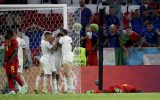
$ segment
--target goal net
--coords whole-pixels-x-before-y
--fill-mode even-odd
[[[51,31],[54,33],[56,32],[61,28],[69,29],[68,30],[72,35],[72,26],[75,22],[76,18],[75,11],[78,9],[75,7],[67,8],[67,5],[63,4],[52,5],[48,4],[43,4],[45,5],[0,5],[0,71],[0,90],[4,90],[5,84],[6,86],[7,81],[5,73],[3,66],[4,60],[4,49],[2,45],[3,40],[3,34],[5,29],[11,27],[15,29],[19,32],[19,37],[23,38],[25,41],[27,52],[27,62],[28,63],[24,64],[24,68],[30,67],[29,68],[28,70],[23,70],[23,74],[27,83],[29,87],[29,93],[32,93],[34,89],[36,77],[40,68],[40,64],[39,61],[41,54],[40,44],[42,35],[44,31]],[[80,71],[81,70],[76,67],[72,67],[73,71],[72,75],[74,80],[74,87],[75,85],[76,92],[80,92]],[[64,75],[62,71],[61,75],[59,87],[60,91],[65,91],[64,82],[65,84]],[[77,40],[73,40],[73,43],[80,45],[80,38],[75,39]],[[74,34],[73,37],[75,37],[78,35],[79,38],[79,34]],[[41,83],[40,88],[42,88],[42,84]]]

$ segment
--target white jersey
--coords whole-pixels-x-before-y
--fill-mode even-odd
[[[73,58],[72,45],[71,46],[72,41],[71,37],[67,36],[62,36],[64,37],[60,37],[59,42],[62,46],[62,62],[65,61],[73,62]]]
[[[25,41],[21,38],[17,37],[16,39],[18,43],[18,55],[19,65],[18,72],[22,72],[23,68],[23,49],[26,48]]]
[[[42,55],[40,59],[40,63],[43,68],[44,72],[44,74],[50,74],[53,72],[51,71],[56,71],[55,67],[52,67],[51,64],[50,60],[51,58],[51,53],[52,55],[51,50],[52,46],[53,48],[52,44],[47,41],[43,40],[42,39],[41,44]]]
[[[59,74],[60,74],[61,64],[62,56],[62,52],[61,48],[56,49],[58,50],[52,50],[51,63],[53,68],[54,66],[56,69],[56,73]],[[57,39],[56,39],[51,43],[54,45],[56,45],[57,41]]]
[[[42,57],[47,58],[45,59],[50,59],[52,53],[51,52],[51,48],[53,47],[52,44],[47,41],[43,40],[42,39],[41,43]]]

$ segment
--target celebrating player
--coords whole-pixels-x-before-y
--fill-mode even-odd
[[[62,55],[62,51],[60,47],[57,43],[58,39],[57,40],[58,36],[59,35],[53,37],[56,37],[54,41],[52,43],[55,47],[53,51],[52,49],[52,54],[51,59],[52,67],[54,68],[55,66],[56,70],[56,73],[52,73],[53,88],[53,90],[54,92],[52,93],[58,93],[58,86],[60,74],[61,68],[61,63]]]
[[[18,58],[18,43],[16,39],[14,38],[13,31],[11,29],[7,29],[9,30],[6,30],[4,35],[5,39],[4,43],[5,51],[5,59],[4,66],[6,71],[7,79],[8,77],[8,82],[10,90],[9,94],[13,95],[15,94],[14,87],[14,81],[17,81],[20,86],[22,87],[21,92],[23,94],[24,94],[28,91],[27,90],[25,86],[20,78],[17,73],[19,63]]]
[[[71,43],[72,43],[72,39],[68,36],[67,37],[68,31],[66,29],[62,29],[60,34],[62,34],[61,38],[60,36],[58,43],[59,41],[59,45],[60,43],[62,47],[62,66],[64,69],[64,73],[66,78],[67,88],[68,86],[68,91],[69,93],[72,92],[70,93],[74,92],[73,81],[71,75],[71,66],[73,62],[73,55]]]
[[[53,41],[52,34],[51,32],[45,32],[44,35],[44,40],[41,41],[42,58],[41,56],[40,60],[40,64],[42,67],[44,72],[43,87],[43,93],[46,93],[44,94],[48,93],[47,88],[48,79],[50,78],[51,81],[52,77],[51,76],[52,72],[56,72],[56,71],[55,67],[52,67],[51,64],[50,60],[51,56],[51,50],[54,48],[52,44],[50,43]]]

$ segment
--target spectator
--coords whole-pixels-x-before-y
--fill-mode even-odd
[[[98,25],[96,24],[92,24],[88,27],[90,28],[86,28],[86,44],[87,58],[87,64],[90,65],[97,66],[98,64],[97,54],[98,40]]]
[[[153,26],[159,30],[160,30],[160,12],[157,10],[155,11],[156,15],[153,21]]]
[[[109,9],[109,15],[107,15],[106,20],[106,32],[109,33],[109,29],[110,25],[114,24],[115,25],[119,27],[120,26],[120,22],[118,18],[115,14],[115,8],[111,7]]]
[[[120,42],[122,47],[126,53],[127,57],[129,57],[129,54],[133,52],[134,47],[137,47],[139,43],[139,37],[137,33],[133,31],[132,30],[130,26],[128,26],[124,32],[123,36],[121,37],[121,41]],[[130,50],[127,50],[128,49]]]
[[[90,9],[86,7],[85,6],[85,0],[79,0],[80,9],[79,7],[75,13],[77,23],[78,22],[82,24],[82,30],[84,31],[86,26],[90,25],[92,21],[92,13]]]
[[[123,65],[124,64],[123,59],[123,51],[121,47],[120,46],[120,34],[117,30],[115,25],[113,24],[108,28],[110,29],[110,33],[107,35],[108,39],[108,44],[110,48],[115,48],[115,52],[116,58],[115,56],[116,60],[116,65]]]
[[[140,35],[141,37],[141,43],[143,43],[143,46],[151,47],[155,47],[158,46],[158,31],[154,26],[153,28],[153,23],[152,22],[148,22],[146,27],[142,29],[142,31]]]
[[[140,15],[139,9],[137,9],[135,10],[135,14],[132,18],[131,16],[131,26],[133,31],[138,33],[139,35],[141,31],[141,29],[142,29],[144,25],[143,26],[143,21]]]
[[[111,26],[110,24],[109,30],[109,34],[107,34],[108,42],[109,42],[108,47],[115,48],[119,48],[120,46],[120,34],[116,31],[116,27],[113,23]]]
[[[79,44],[80,40],[80,34],[82,27],[83,26],[79,23],[74,23],[72,27],[72,29],[71,34],[69,34],[72,39],[73,42],[72,45],[73,50],[75,47],[80,47],[80,42]]]
[[[38,62],[37,57],[41,56],[40,55],[40,47],[41,37],[43,33],[44,28],[41,27],[35,24],[32,24],[32,25],[28,27],[24,30],[27,30],[25,31],[25,35],[29,37],[29,47],[31,51],[32,61],[33,65],[38,66],[39,64],[39,60]]]

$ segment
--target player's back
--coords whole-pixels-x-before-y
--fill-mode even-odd
[[[71,42],[72,44],[72,39],[68,36],[64,36],[60,38],[59,42],[62,46],[62,53],[63,59],[69,60],[67,59],[69,59],[73,60],[73,56],[72,47]]]

